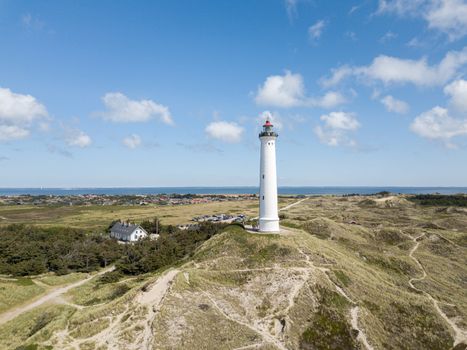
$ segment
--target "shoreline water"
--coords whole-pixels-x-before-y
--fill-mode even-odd
[[[63,196],[84,195],[145,195],[168,194],[249,194],[258,193],[258,187],[252,186],[241,186],[235,187],[230,187],[114,187],[104,188],[100,187],[92,188],[0,188],[0,196],[34,195],[32,196],[47,195]],[[337,195],[360,194],[360,195],[371,194],[386,191],[397,194],[432,194],[436,193],[441,194],[467,194],[467,187],[411,187],[389,186],[282,186],[278,186],[278,193],[281,195]]]

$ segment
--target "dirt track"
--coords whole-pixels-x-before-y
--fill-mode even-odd
[[[100,271],[96,274],[74,283],[70,284],[66,286],[53,289],[49,290],[47,293],[36,300],[27,304],[16,307],[0,315],[0,325],[5,323],[13,319],[23,313],[31,310],[48,302],[63,303],[62,295],[66,293],[72,289],[80,286],[92,279],[105,273],[115,269],[114,265],[110,267]]]

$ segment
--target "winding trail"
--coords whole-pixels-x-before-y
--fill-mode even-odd
[[[361,342],[367,350],[374,350],[372,346],[369,343],[365,333],[358,325],[358,320],[359,308],[356,302],[348,296],[342,288],[332,281],[328,274],[329,269],[325,268],[316,267],[311,261],[308,255],[299,248],[296,249],[304,256],[305,256],[305,260],[309,266],[313,268],[313,269],[317,269],[323,272],[329,282],[335,287],[336,291],[344,297],[348,301],[355,306],[351,307],[350,314],[352,328],[358,331],[357,340]]]
[[[299,204],[308,199],[309,198],[304,198],[300,200],[299,200],[284,207],[279,209],[278,211],[282,211],[287,210]]]
[[[424,233],[414,238],[411,238],[415,244],[411,250],[409,256],[417,265],[422,272],[422,277],[415,278],[411,278],[408,283],[409,283],[410,287],[419,292],[423,293],[433,304],[435,308],[438,313],[446,322],[451,327],[454,332],[454,346],[465,343],[467,345],[467,331],[460,328],[445,314],[439,306],[440,302],[435,299],[432,295],[427,292],[416,287],[413,284],[414,281],[420,281],[424,280],[427,276],[426,270],[417,258],[413,255],[419,247],[421,242],[418,240],[426,235]]]
[[[68,285],[63,287],[54,288],[49,291],[44,295],[38,299],[34,301],[29,303],[15,308],[4,313],[0,315],[0,325],[1,325],[15,318],[23,313],[31,310],[44,304],[48,302],[63,303],[63,294],[67,293],[71,289],[78,287],[84,284],[94,278],[102,275],[107,272],[113,271],[115,269],[114,265],[100,271],[99,272],[84,279]]]
[[[267,342],[274,344],[278,348],[282,350],[287,350],[283,343],[269,333],[260,328],[254,326],[248,323],[242,321],[238,319],[232,317],[222,309],[214,299],[206,291],[200,290],[210,301],[215,308],[226,318],[234,322],[244,326],[257,333]],[[257,346],[254,344],[250,346]]]
[[[358,340],[364,345],[367,350],[373,350],[373,348],[369,343],[365,333],[359,328],[358,323],[359,306],[355,306],[351,309],[350,313],[351,317],[351,322],[352,328],[358,331],[357,340]]]
[[[122,349],[129,350],[152,349],[153,335],[153,323],[163,301],[169,291],[173,280],[180,271],[176,269],[165,272],[155,280],[150,286],[146,292],[141,291],[136,296],[132,302],[138,305],[147,308],[148,312],[142,321],[142,329],[133,342],[129,343],[125,339],[121,340],[121,335],[125,328],[122,328],[123,319],[130,309],[130,305],[126,306],[125,310],[113,316],[104,317],[109,320],[109,326],[90,337],[86,338],[73,338],[70,334],[68,325],[64,330],[57,332],[55,337],[57,341],[56,347],[59,349],[70,349],[80,350],[83,343],[91,342],[95,343],[96,348],[102,348],[115,350]]]
[[[234,318],[222,309],[216,301],[212,298],[210,294],[203,290],[199,288],[198,289],[201,293],[206,296],[215,308],[226,318],[231,321],[246,327],[258,334],[262,337],[263,341],[259,343],[252,344],[233,349],[236,350],[251,349],[260,347],[266,343],[271,343],[278,347],[279,349],[284,350],[288,350],[278,339],[273,336],[268,332],[260,328],[238,319]],[[188,285],[190,285],[189,273],[184,272],[184,277]],[[245,269],[244,271],[252,271],[249,269]]]
[[[292,203],[286,206],[279,209],[278,208],[279,213],[281,211],[287,210],[299,204],[308,199],[308,197],[302,199]],[[252,220],[256,220],[260,217],[259,216],[255,216],[257,217],[252,218]]]
[[[173,280],[180,271],[181,270],[175,269],[174,270],[170,270],[160,277],[157,280],[150,288],[147,292],[143,292],[138,295],[136,299],[136,302],[144,306],[148,307],[148,314],[146,317],[143,334],[143,338],[140,349],[150,349],[153,341],[153,334],[152,325],[163,301],[169,290]]]

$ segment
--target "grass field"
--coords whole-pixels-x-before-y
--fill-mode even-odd
[[[26,278],[12,279],[6,279],[0,278],[0,313],[1,313],[13,307],[29,300],[39,295],[45,291],[45,288],[36,284],[30,279]]]
[[[138,222],[148,219],[152,219],[157,216],[163,223],[172,225],[189,223],[193,216],[222,213],[231,214],[245,214],[253,217],[258,215],[258,201],[245,200],[243,201],[234,201],[218,202],[173,206],[50,206],[0,206],[0,225],[16,223],[23,223],[47,226],[61,225],[92,230],[104,230],[114,220],[123,219]],[[284,206],[294,201],[294,198],[279,198],[279,204]]]

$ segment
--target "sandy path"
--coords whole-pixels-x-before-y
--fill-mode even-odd
[[[140,348],[143,349],[150,349],[153,341],[153,331],[152,326],[156,315],[160,308],[162,302],[168,291],[173,280],[180,271],[176,269],[169,271],[158,279],[150,288],[147,292],[143,292],[138,295],[135,302],[148,307],[148,313],[145,321],[142,342]]]
[[[288,350],[279,340],[274,337],[269,333],[260,328],[232,317],[220,307],[216,301],[205,291],[201,290],[201,291],[210,301],[217,310],[226,318],[231,321],[239,324],[246,327],[260,335],[266,342],[273,344],[278,348],[282,350]],[[253,346],[257,346],[254,343]],[[252,345],[247,345],[250,346]]]
[[[309,198],[304,198],[302,199],[297,201],[286,206],[277,210],[280,211],[278,212],[283,211],[289,209],[299,204],[308,199]],[[252,219],[252,220],[256,220],[260,217],[258,216],[253,218]]]
[[[360,307],[356,306],[351,309],[351,322],[352,328],[358,331],[357,340],[358,340],[364,345],[367,350],[373,350],[373,348],[369,343],[365,334],[359,327],[358,324],[358,320],[359,308]]]
[[[304,198],[296,202],[290,204],[284,207],[279,209],[279,211],[287,210],[299,204],[308,199],[309,198]]]
[[[417,258],[413,255],[419,247],[420,243],[419,239],[426,235],[424,233],[419,236],[411,239],[415,242],[414,247],[410,250],[409,256],[415,262],[422,272],[422,277],[416,278],[411,278],[408,282],[411,288],[423,293],[433,304],[435,308],[438,313],[450,326],[454,332],[454,346],[463,343],[467,343],[467,331],[460,328],[445,314],[439,306],[439,302],[429,293],[418,288],[413,285],[413,281],[420,281],[424,280],[427,276],[426,270],[424,268]]]
[[[62,295],[66,293],[70,290],[74,288],[78,287],[84,284],[94,278],[103,274],[107,272],[113,271],[116,267],[112,266],[97,273],[77,282],[70,284],[66,286],[53,289],[49,291],[44,295],[38,299],[28,304],[17,307],[4,313],[0,315],[0,325],[5,323],[13,319],[23,313],[31,310],[48,302],[63,303]]]
[[[313,269],[319,270],[323,272],[327,279],[335,288],[337,292],[343,296],[346,300],[355,305],[350,311],[351,324],[352,328],[358,331],[357,340],[361,342],[367,350],[373,350],[373,347],[369,343],[365,333],[358,325],[358,321],[359,307],[356,305],[357,303],[347,295],[343,289],[332,281],[328,274],[329,269],[315,266],[310,259],[309,255],[304,252],[304,251],[297,247],[297,249],[301,255],[303,255],[307,264]]]

